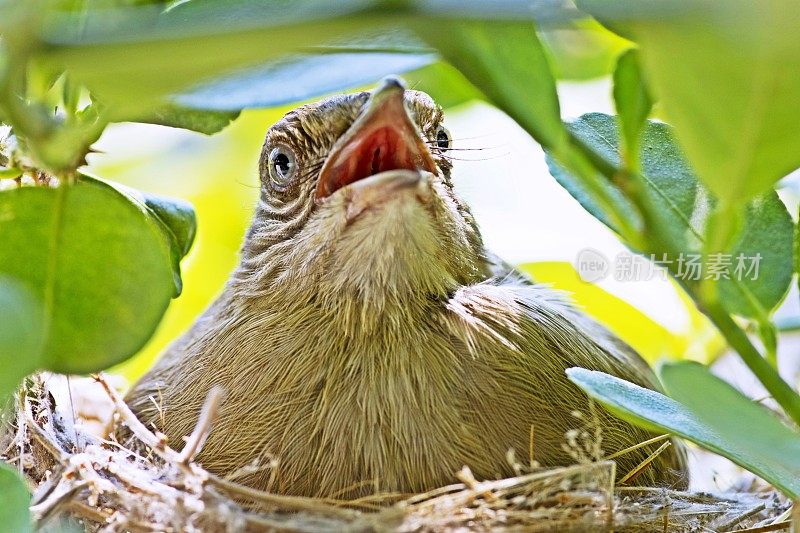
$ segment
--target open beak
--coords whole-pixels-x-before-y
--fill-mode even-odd
[[[321,170],[316,196],[318,203],[338,190],[366,178],[388,171],[399,170],[436,172],[436,166],[429,151],[405,105],[404,96],[405,88],[401,81],[393,77],[387,77],[371,95],[360,115],[333,147]]]

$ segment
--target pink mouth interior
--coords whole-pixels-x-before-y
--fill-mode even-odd
[[[341,152],[328,170],[326,178],[325,188],[322,192],[325,197],[341,188],[373,175],[390,170],[416,170],[425,165],[423,160],[415,146],[405,140],[403,132],[392,126],[386,125],[372,130],[351,141]]]

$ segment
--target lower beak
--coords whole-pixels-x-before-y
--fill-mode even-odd
[[[336,142],[322,168],[316,193],[316,201],[321,201],[340,189],[368,177],[384,172],[394,170],[424,171],[436,174],[436,166],[429,151],[405,105],[403,83],[396,78],[389,77],[373,92],[359,116],[341,138]]]

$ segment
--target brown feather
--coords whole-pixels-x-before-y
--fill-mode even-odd
[[[312,200],[321,161],[356,118],[370,93],[334,97],[293,111],[268,131],[261,162],[262,186],[260,202],[243,247],[241,264],[216,302],[135,386],[126,399],[144,421],[158,426],[174,445],[191,432],[206,393],[216,384],[227,389],[227,401],[198,460],[211,471],[224,476],[255,466],[242,480],[258,488],[290,494],[318,496],[354,496],[375,491],[420,491],[453,481],[455,472],[467,464],[479,478],[513,474],[506,455],[513,447],[517,458],[550,466],[575,462],[564,435],[590,422],[601,429],[603,451],[608,455],[654,436],[589,405],[587,397],[567,379],[563,370],[574,365],[606,372],[654,389],[657,380],[643,360],[628,346],[569,304],[562,294],[533,283],[485,251],[472,214],[453,192],[448,161],[438,148],[431,151],[439,170],[424,181],[427,201],[406,190],[348,220],[349,191],[342,189],[319,206]],[[685,453],[678,442],[659,457],[638,481],[685,486]],[[279,191],[270,186],[268,153],[278,144],[290,147],[296,154],[299,176],[287,190]],[[424,139],[434,140],[443,113],[426,94],[406,90],[406,102]],[[631,470],[652,451],[644,448],[618,459],[622,473]],[[532,426],[534,458],[527,456]],[[160,412],[150,398],[162,401]],[[275,471],[267,466],[277,458]]]

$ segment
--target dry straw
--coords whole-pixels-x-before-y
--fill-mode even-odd
[[[98,440],[62,415],[43,378],[31,378],[18,398],[15,418],[7,421],[0,437],[0,458],[17,467],[29,482],[33,493],[32,512],[38,525],[78,523],[78,530],[147,532],[154,531],[302,531],[306,532],[381,531],[635,531],[760,532],[789,530],[791,513],[787,502],[774,492],[745,493],[726,496],[681,492],[658,488],[624,486],[616,480],[615,463],[609,460],[579,464],[570,467],[545,469],[516,466],[517,477],[495,480],[476,480],[467,467],[454,475],[459,482],[417,495],[382,494],[351,501],[286,496],[259,491],[209,473],[193,461],[211,430],[223,393],[217,389],[210,391],[197,425],[180,453],[169,446],[163,437],[140,423],[103,376],[97,376],[116,410],[115,423],[126,424],[137,443],[131,450],[113,441]],[[624,475],[634,480],[636,471]]]

